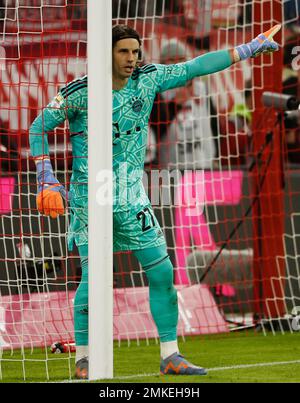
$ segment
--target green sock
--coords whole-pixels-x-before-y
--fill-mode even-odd
[[[173,266],[168,255],[167,254],[164,245],[163,247],[153,248],[134,252],[135,256],[139,259],[145,271],[149,284],[149,289],[150,309],[159,334],[160,340],[162,342],[174,341],[177,337],[178,311],[177,291],[173,284]],[[150,264],[151,261],[156,263]],[[157,261],[158,256],[160,260]]]
[[[81,266],[82,272],[81,281],[76,291],[74,302],[74,322],[75,344],[78,346],[88,346],[88,245],[83,245],[85,246],[78,247],[81,260]]]
[[[173,284],[173,267],[168,257],[167,259],[152,268],[145,271],[149,282],[150,309],[154,320],[157,327],[161,342],[164,342],[176,340],[177,336],[178,312],[177,292]]]

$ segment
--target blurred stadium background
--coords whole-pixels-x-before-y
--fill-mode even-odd
[[[293,319],[300,311],[300,145],[299,114],[264,106],[261,95],[267,91],[291,96],[294,110],[300,97],[300,43],[299,0],[278,1],[234,0],[113,0],[113,23],[128,23],[138,30],[143,38],[143,63],[171,63],[183,61],[212,50],[231,47],[246,41],[277,23],[283,23],[282,34],[277,34],[281,49],[277,54],[243,62],[223,72],[196,80],[185,88],[159,95],[156,100],[149,127],[149,141],[145,170],[145,185],[167,239],[170,255],[175,267],[175,281],[179,291],[180,317],[179,333],[183,336],[224,333],[240,329],[259,328],[265,332],[296,332]],[[38,215],[35,205],[36,182],[34,165],[29,153],[28,130],[35,117],[65,83],[87,73],[87,0],[0,0],[0,168],[0,352],[19,353],[24,348],[29,348],[32,354],[42,347],[46,353],[41,359],[47,362],[50,344],[59,341],[73,343],[73,297],[80,278],[80,267],[77,252],[69,253],[66,247],[68,215],[53,221]],[[114,255],[114,337],[117,342],[158,339],[149,311],[146,279],[137,262],[130,253]],[[72,160],[67,123],[49,136],[52,163],[60,180],[68,186]],[[178,191],[190,196],[182,203],[176,203]],[[158,181],[153,172],[163,173]],[[170,202],[162,202],[165,196]]]

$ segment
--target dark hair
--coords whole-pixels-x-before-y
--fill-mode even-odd
[[[136,31],[132,28],[126,25],[115,25],[112,29],[112,45],[114,49],[115,44],[120,40],[130,38],[136,39],[139,43],[140,47],[142,43],[139,35],[137,31]]]

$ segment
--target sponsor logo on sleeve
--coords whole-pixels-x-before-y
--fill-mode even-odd
[[[61,107],[63,103],[64,99],[61,94],[58,94],[52,101],[50,104],[50,107],[55,108],[61,108]]]

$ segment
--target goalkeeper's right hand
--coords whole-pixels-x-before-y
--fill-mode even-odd
[[[58,215],[63,215],[65,211],[64,203],[63,198],[67,199],[67,194],[65,189],[56,178],[55,178],[50,160],[46,159],[36,160],[37,177],[38,183],[37,206],[39,212],[47,216],[51,216],[53,218],[57,218]]]
[[[277,24],[266,32],[262,33],[250,42],[246,44],[241,45],[235,48],[235,51],[237,51],[240,60],[244,60],[250,57],[256,57],[264,53],[271,53],[279,50],[279,46],[273,39],[274,35],[281,29],[281,25]]]

